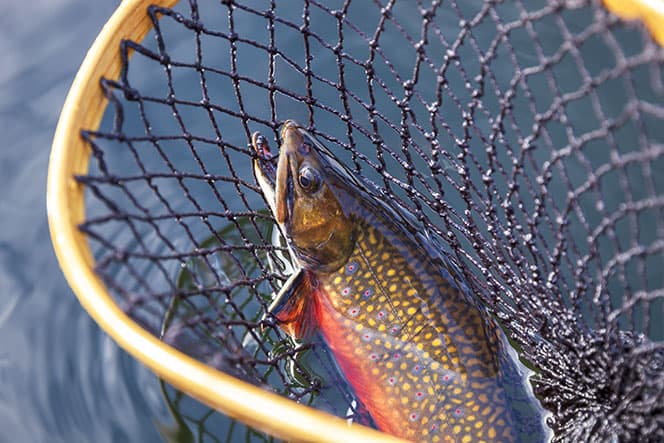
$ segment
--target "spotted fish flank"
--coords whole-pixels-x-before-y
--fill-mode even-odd
[[[281,291],[269,309],[281,327],[296,338],[303,338],[310,330],[320,332],[349,383],[379,429],[410,440],[441,442],[479,442],[516,441],[517,422],[506,395],[506,382],[511,390],[526,389],[503,375],[514,370],[501,331],[467,293],[461,280],[443,260],[426,252],[418,238],[395,213],[377,199],[336,161],[323,146],[293,122],[287,122],[282,129],[283,142],[276,170],[270,160],[259,156],[255,164],[256,177],[302,268]],[[264,145],[259,145],[253,137],[257,152],[265,152]]]
[[[425,289],[421,279],[412,276],[427,268],[425,261],[398,251],[404,245],[395,238],[389,240],[371,225],[365,225],[357,241],[356,248],[350,258],[358,268],[353,275],[343,270],[321,280],[326,296],[320,304],[329,315],[320,326],[344,373],[367,373],[366,380],[351,382],[381,429],[408,438],[436,441],[446,441],[443,436],[448,435],[450,441],[464,441],[464,436],[473,436],[471,441],[490,440],[489,435],[501,436],[494,441],[514,441],[512,425],[499,384],[494,382],[498,375],[498,363],[491,353],[492,347],[497,347],[497,336],[485,334],[485,322],[474,308],[440,277],[435,295]],[[436,305],[420,296],[425,293],[448,300],[453,294],[459,301]],[[385,379],[382,396],[370,391],[370,378]],[[350,299],[333,296],[349,285],[352,289]],[[374,289],[376,296],[365,299],[358,287]],[[398,335],[382,321],[388,317],[398,324]],[[344,315],[350,305],[357,310],[357,316]],[[403,434],[404,422],[409,422],[409,431]],[[358,324],[362,326],[362,334],[354,334]],[[369,273],[369,278],[352,277]],[[477,337],[484,337],[483,342],[477,342]],[[388,251],[378,254],[373,251]]]

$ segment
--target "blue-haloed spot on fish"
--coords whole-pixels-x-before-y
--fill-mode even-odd
[[[379,320],[384,320],[386,316],[386,313],[383,311],[378,311],[376,315],[376,318]]]
[[[378,356],[377,354],[373,353],[369,355],[369,359],[372,361],[377,361],[379,357]]]
[[[442,381],[447,384],[454,382],[454,381],[456,377],[455,373],[452,371],[444,371],[441,378]]]
[[[463,407],[458,407],[453,410],[454,417],[462,417],[465,415],[465,411]]]
[[[388,377],[387,382],[389,385],[393,386],[395,385],[397,380],[396,377],[392,376],[390,377]]]
[[[415,364],[412,369],[412,373],[415,374],[420,374],[423,370],[423,365],[419,364]]]
[[[358,316],[360,312],[360,308],[358,307],[351,307],[347,312],[350,317],[356,317]]]
[[[371,297],[374,293],[374,292],[373,288],[369,287],[370,288],[366,288],[362,293],[362,298],[367,299]]]
[[[345,271],[346,275],[351,275],[355,273],[356,273],[359,268],[359,266],[358,262],[354,261],[352,262],[351,262],[346,266]]]
[[[397,352],[396,352],[392,354],[392,359],[395,360],[399,360],[401,358],[401,354]]]
[[[391,326],[389,329],[389,333],[393,336],[395,336],[399,334],[401,330],[401,327],[398,325],[394,325],[396,326]]]
[[[370,332],[365,332],[361,334],[361,339],[366,342],[370,342],[372,340],[373,336],[374,335]]]
[[[419,418],[419,414],[414,412],[409,415],[409,420],[413,422],[417,420]]]
[[[349,287],[344,287],[341,292],[343,296],[348,296],[351,292],[351,288]]]
[[[423,399],[426,395],[423,391],[417,391],[415,394],[415,400],[419,400]]]

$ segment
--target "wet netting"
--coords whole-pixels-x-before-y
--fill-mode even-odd
[[[241,1],[199,2],[189,0],[172,9],[148,8],[155,29],[141,44],[126,40],[120,48],[124,68],[119,79],[100,82],[111,103],[99,130],[82,132],[92,150],[90,174],[76,178],[87,186],[86,221],[80,226],[95,252],[96,270],[120,305],[135,320],[173,346],[231,375],[343,417],[354,414],[352,392],[341,382],[331,359],[317,343],[294,343],[262,315],[293,267],[252,173],[250,133],[261,130],[273,148],[279,145],[279,127],[288,118],[305,126],[356,174],[372,182],[390,204],[413,215],[440,243],[463,272],[471,289],[502,325],[522,358],[534,372],[530,383],[550,415],[547,420],[558,441],[663,441],[664,433],[664,53],[640,23],[625,22],[606,11],[598,1],[324,1],[285,2]]]

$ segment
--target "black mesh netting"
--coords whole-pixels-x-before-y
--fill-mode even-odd
[[[296,346],[272,325],[261,331],[259,318],[292,269],[251,171],[250,134],[258,129],[278,147],[278,129],[285,119],[295,119],[307,127],[356,173],[374,182],[387,199],[410,212],[441,241],[464,273],[471,287],[506,329],[523,359],[533,368],[532,385],[551,415],[548,421],[560,441],[660,441],[664,439],[664,91],[662,69],[664,54],[640,24],[624,22],[604,10],[599,2],[571,1],[330,1],[278,2],[242,1],[198,2],[190,0],[173,9],[149,8],[156,30],[141,44],[126,40],[120,50],[125,65],[119,81],[101,81],[111,104],[100,130],[82,133],[92,148],[91,173],[78,179],[88,186],[87,221],[81,225],[96,252],[97,270],[123,308],[147,328],[171,344],[235,376],[343,416],[354,400],[343,384],[329,382],[334,368],[314,343]]]

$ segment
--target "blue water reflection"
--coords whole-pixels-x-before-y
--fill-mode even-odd
[[[169,417],[156,377],[122,351],[102,332],[82,309],[62,276],[51,248],[46,218],[45,196],[47,168],[51,142],[62,104],[80,63],[93,40],[120,1],[37,0],[28,2],[3,2],[0,23],[0,128],[3,142],[0,151],[0,212],[3,216],[0,237],[0,442],[145,441],[161,441],[155,422]]]

